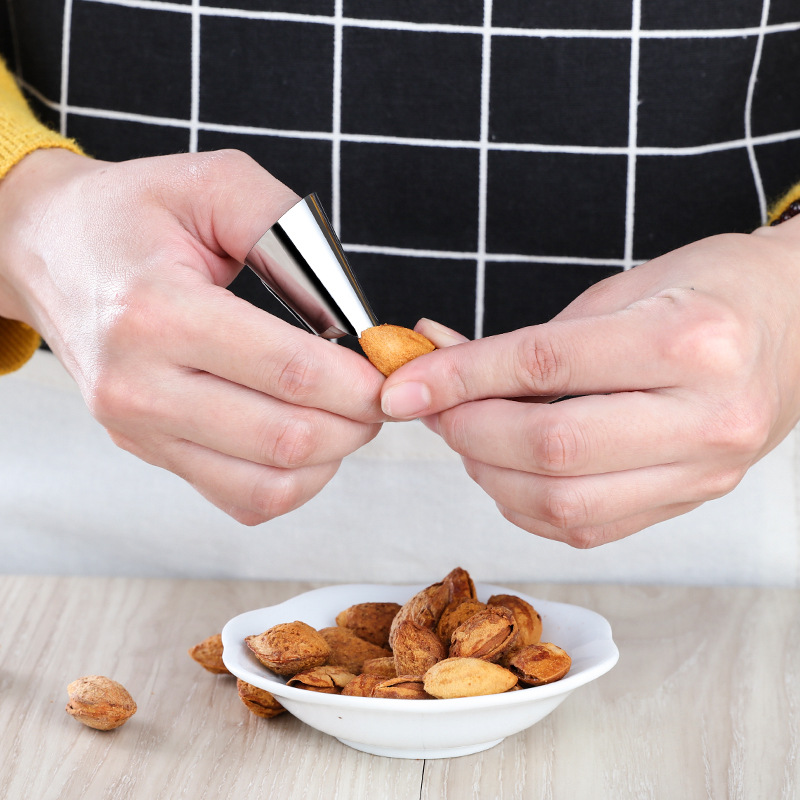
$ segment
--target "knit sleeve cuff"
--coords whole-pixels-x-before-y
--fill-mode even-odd
[[[45,148],[63,148],[82,155],[81,149],[74,140],[64,137],[42,125],[33,115],[13,77],[4,62],[0,59],[0,180],[23,158],[34,151]],[[33,356],[41,341],[38,333],[24,323],[6,319],[0,317],[0,375],[6,374],[19,368]]]
[[[767,219],[767,224],[771,226],[785,221],[795,216],[800,213],[800,183],[794,186],[790,189],[778,200],[773,205],[769,211]]]
[[[38,348],[41,341],[38,333],[27,325],[21,322],[0,318],[0,375],[8,374],[20,368],[31,358]]]
[[[48,128],[36,119],[25,99],[14,77],[4,62],[0,58],[0,180],[16,164],[29,153],[42,148],[61,147],[77,153],[83,152],[74,140],[67,138]]]
[[[9,170],[27,155],[37,150],[45,148],[63,148],[79,154],[83,153],[75,141],[64,137],[31,120],[14,114],[0,114],[0,180],[4,177]]]

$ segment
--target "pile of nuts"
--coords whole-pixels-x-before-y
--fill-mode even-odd
[[[554,644],[540,642],[542,623],[538,612],[526,601],[514,595],[492,595],[485,604],[476,598],[474,583],[465,569],[455,568],[441,581],[420,591],[403,604],[380,602],[357,603],[336,615],[336,626],[317,630],[302,621],[277,624],[262,633],[246,637],[245,642],[259,661],[272,672],[288,679],[288,685],[313,691],[363,697],[418,699],[465,697],[498,693],[551,683],[566,675],[572,662],[567,652]],[[258,691],[272,700],[257,699],[260,709],[277,703],[268,692]],[[240,697],[249,706],[240,680]]]
[[[249,636],[244,640],[257,659],[272,672],[288,679],[287,684],[310,691],[364,697],[412,699],[452,698],[494,694],[550,683],[565,677],[571,666],[570,656],[557,645],[541,642],[542,618],[529,603],[516,595],[494,595],[485,603],[477,599],[473,581],[463,568],[455,568],[441,581],[423,589],[402,605],[389,602],[365,602],[347,608],[336,615],[336,626],[316,629],[301,621],[277,624],[260,634]],[[84,725],[109,731],[124,724],[136,711],[136,703],[124,687],[105,676],[91,675],[72,682],[68,687],[69,701],[65,710]],[[269,719],[285,710],[271,693],[237,678],[238,695],[250,712]],[[213,674],[230,674],[222,659],[223,647],[220,634],[214,634],[190,649],[188,655]]]

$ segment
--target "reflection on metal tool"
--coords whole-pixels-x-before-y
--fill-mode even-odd
[[[316,194],[312,193],[287,211],[256,243],[246,257],[245,264],[251,268],[273,294],[312,332],[328,339],[348,334],[359,336],[364,330],[379,324],[349,265],[339,240],[328,220]]]

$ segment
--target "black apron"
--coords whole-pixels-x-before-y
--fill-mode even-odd
[[[474,338],[545,321],[592,283],[684,244],[721,231],[748,232],[762,222],[766,206],[800,178],[800,4],[795,0],[541,0],[437,0],[431,3],[402,0],[204,0],[197,8],[188,0],[137,5],[86,0],[0,0],[0,48],[41,119],[79,142],[90,155],[108,160],[229,147],[242,149],[300,194],[318,191],[380,320],[411,326],[421,315],[436,319]],[[287,317],[246,270],[230,288],[271,312]]]

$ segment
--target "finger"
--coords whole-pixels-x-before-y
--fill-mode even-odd
[[[678,504],[668,505],[616,522],[573,529],[566,531],[498,505],[498,510],[509,522],[522,529],[541,537],[565,543],[577,548],[586,549],[622,539],[658,523],[687,513],[698,507],[699,504]]]
[[[386,419],[379,408],[379,392],[384,379],[362,356],[341,346],[311,334],[268,314],[222,288],[206,282],[191,269],[175,267],[168,282],[151,283],[146,297],[140,300],[146,312],[140,315],[130,314],[122,333],[130,340],[158,340],[156,345],[172,363],[218,376],[295,405],[323,409],[358,422],[373,423]]]
[[[182,371],[167,385],[161,384],[156,405],[148,405],[154,416],[141,416],[152,429],[154,418],[158,419],[162,430],[171,436],[201,445],[208,449],[257,463],[285,468],[294,468],[338,460],[361,447],[376,436],[381,425],[358,423],[329,412],[288,404],[253,390],[206,373]]]
[[[243,152],[234,150],[221,150],[195,154],[180,154],[151,160],[151,181],[164,203],[208,249],[220,255],[229,255],[241,264],[258,239],[287,211],[300,200],[299,196]]]
[[[468,342],[469,339],[456,331],[430,319],[423,318],[415,325],[414,330],[429,339],[438,349]]]
[[[190,442],[160,438],[153,439],[144,446],[141,442],[129,439],[123,434],[111,434],[116,444],[151,464],[167,469],[185,480],[210,502],[243,524],[255,525],[285,514],[301,506],[319,492],[337,471],[340,461],[294,469],[284,469],[262,465],[216,452]]]
[[[555,404],[535,404],[504,400],[484,400],[465,403],[436,415],[435,430],[453,450],[474,460],[508,468],[548,475],[584,475],[617,471],[677,462],[691,462],[706,459],[744,460],[751,455],[746,446],[748,439],[724,421],[719,404],[694,392],[691,404],[679,389],[662,392],[632,392],[571,398]]]
[[[639,517],[665,505],[665,498],[669,499],[668,505],[692,505],[719,497],[733,489],[744,474],[744,469],[725,469],[709,474],[704,467],[671,465],[589,476],[561,477],[544,476],[496,467],[465,459],[466,472],[500,505],[517,513],[544,523],[548,527],[566,532],[619,522],[631,517]]]
[[[557,321],[439,350],[409,362],[387,379],[382,390],[382,406],[386,414],[401,420],[430,414],[466,401],[491,397],[557,396],[639,390],[683,385],[698,374],[731,365],[731,356],[746,357],[722,339],[730,333],[723,312],[712,300],[698,303],[689,290],[665,293],[634,304],[618,312],[600,316]]]

